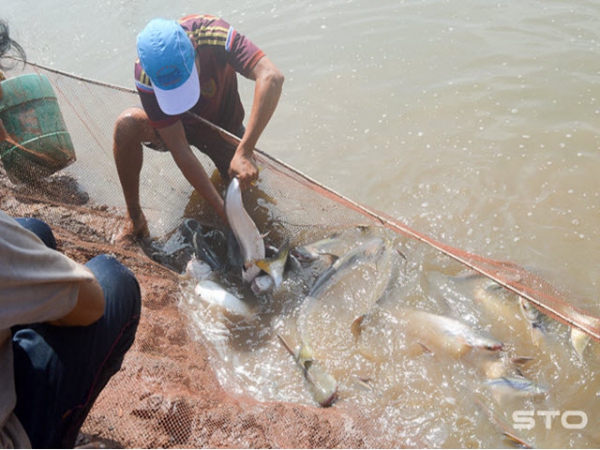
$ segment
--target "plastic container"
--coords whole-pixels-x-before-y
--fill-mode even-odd
[[[64,168],[76,160],[74,147],[59,107],[57,98],[47,77],[40,74],[26,74],[4,80],[1,84],[3,96],[0,102],[0,117],[9,136],[9,140],[0,143],[0,157],[9,178],[15,183],[22,182],[31,184]]]

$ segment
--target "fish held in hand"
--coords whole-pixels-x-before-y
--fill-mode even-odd
[[[259,274],[261,270],[256,264],[257,261],[265,259],[265,247],[263,239],[254,222],[248,214],[243,204],[240,185],[238,178],[233,178],[228,187],[225,198],[225,211],[229,224],[240,247],[244,263],[242,270],[242,278],[246,283],[250,283]]]

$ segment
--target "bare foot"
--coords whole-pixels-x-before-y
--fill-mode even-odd
[[[114,242],[117,244],[131,244],[146,240],[150,235],[146,218],[143,214],[134,222],[132,219],[127,220],[125,225],[114,235]]]

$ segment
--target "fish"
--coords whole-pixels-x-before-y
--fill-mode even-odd
[[[586,348],[591,338],[590,334],[585,333],[577,328],[571,327],[570,337],[570,341],[571,345],[576,352],[581,361],[583,361],[583,355]]]
[[[273,279],[275,288],[279,288],[283,281],[283,275],[287,260],[290,248],[289,241],[286,241],[279,249],[273,257],[266,259],[256,261],[256,265],[265,272],[269,274]]]
[[[412,309],[410,310],[405,310],[405,316],[408,332],[413,335],[416,340],[430,350],[438,349],[446,351],[457,357],[461,356],[471,348],[489,351],[498,351],[503,349],[503,343],[493,337],[483,335],[465,323],[452,318],[420,310]]]
[[[497,393],[520,397],[531,397],[545,394],[549,389],[548,387],[523,377],[500,377],[486,380],[484,384],[494,389]]]
[[[229,225],[239,245],[243,259],[242,276],[244,282],[249,283],[262,271],[255,262],[265,259],[265,247],[263,237],[259,232],[254,222],[248,214],[244,207],[238,178],[233,178],[230,183],[226,192],[225,201],[225,210]]]
[[[208,279],[212,275],[213,271],[210,265],[204,261],[199,259],[194,255],[193,255],[186,265],[185,271],[181,278],[185,280],[191,280],[197,282]]]
[[[312,298],[318,297],[327,286],[328,282],[346,269],[350,267],[355,263],[361,261],[375,261],[384,254],[387,246],[383,238],[376,237],[369,240],[347,252],[335,260],[332,265],[319,276],[309,291],[308,296]]]
[[[268,275],[260,275],[254,278],[251,283],[251,288],[252,292],[256,295],[264,295],[270,293],[274,289],[275,283],[272,277]]]
[[[519,297],[519,304],[522,315],[530,325],[531,338],[534,345],[539,346],[545,335],[543,321],[545,316],[530,302],[522,297]]]
[[[291,252],[300,262],[313,262],[320,258],[322,255],[329,254],[334,247],[339,247],[340,239],[340,233],[336,233],[331,236],[312,243],[307,244],[300,246],[294,248]]]
[[[253,309],[246,303],[235,296],[213,281],[207,280],[203,280],[196,284],[194,291],[199,298],[209,304],[222,308],[225,315],[231,318],[248,318],[254,315]]]
[[[338,383],[333,376],[320,367],[319,363],[313,359],[309,346],[303,343],[297,355],[291,347],[280,334],[276,334],[284,347],[294,359],[302,371],[310,392],[314,400],[322,407],[327,407],[332,405],[338,397]]]
[[[201,224],[197,221],[193,219],[186,219],[180,227],[179,230],[184,241],[189,242],[193,250],[195,256],[210,265],[212,270],[219,270],[222,268],[222,264],[219,258],[207,241],[204,236],[205,232]]]

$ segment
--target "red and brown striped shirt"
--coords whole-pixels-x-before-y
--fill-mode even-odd
[[[208,15],[192,15],[182,18],[179,22],[189,36],[194,40],[199,61],[199,72],[201,91],[200,99],[190,111],[233,133],[240,129],[244,116],[244,110],[238,93],[236,72],[247,76],[264,54],[257,46],[222,19]],[[135,82],[142,104],[153,128],[161,128],[175,123],[183,115],[173,116],[165,114],[158,105],[151,82],[142,68],[138,58],[135,64]]]

